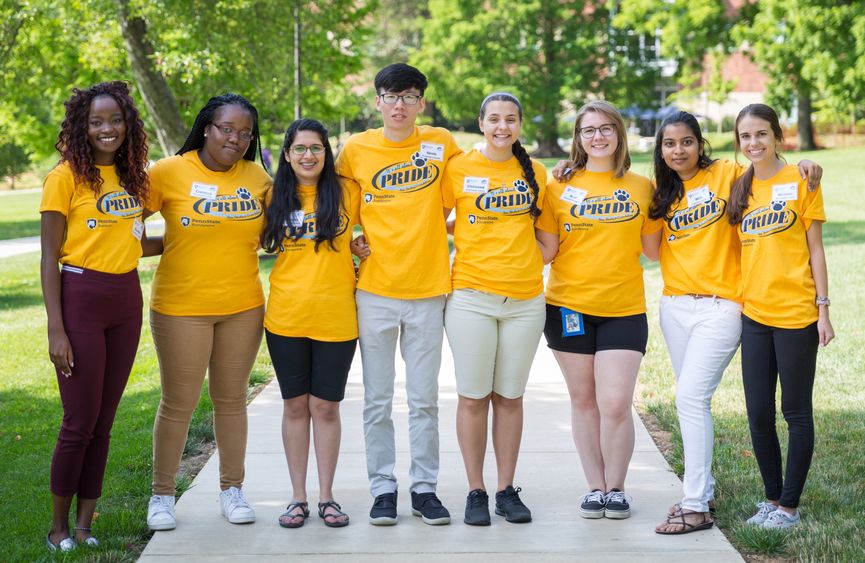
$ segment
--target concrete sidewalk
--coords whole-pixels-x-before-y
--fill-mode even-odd
[[[314,457],[311,453],[308,484],[311,517],[301,529],[280,529],[276,520],[290,500],[291,489],[280,436],[281,399],[275,379],[250,405],[245,491],[258,516],[255,525],[230,525],[221,515],[218,500],[218,460],[215,454],[177,504],[178,528],[170,532],[156,532],[140,559],[145,562],[176,561],[350,561],[354,562],[451,561],[495,562],[520,560],[555,561],[602,560],[606,563],[660,560],[743,561],[717,528],[681,536],[660,536],[653,530],[671,504],[680,500],[681,486],[636,415],[636,445],[626,490],[633,497],[631,518],[624,520],[585,520],[577,515],[578,499],[587,489],[571,437],[568,394],[554,358],[541,340],[525,399],[525,427],[515,486],[523,487],[521,497],[534,514],[532,524],[510,524],[494,514],[492,526],[484,528],[466,526],[462,521],[467,484],[455,434],[456,394],[450,350],[445,343],[440,381],[441,468],[438,494],[453,516],[451,526],[427,526],[411,514],[407,475],[409,460],[403,371],[399,372],[394,411],[397,440],[397,477],[400,481],[398,526],[377,528],[366,521],[371,501],[366,477],[362,421],[362,390],[359,352],[355,360],[342,409],[343,439],[334,487],[335,498],[352,518],[349,527],[328,529],[316,515],[317,481]],[[495,490],[495,463],[490,442],[485,466],[487,490]]]

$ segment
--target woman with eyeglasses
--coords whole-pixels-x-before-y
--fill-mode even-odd
[[[52,529],[45,540],[50,551],[69,552],[79,545],[95,547],[100,544],[90,532],[97,501],[101,497],[113,420],[133,365],[140,337],[142,314],[142,298],[137,266],[142,250],[139,240],[143,231],[142,206],[148,191],[146,134],[126,83],[115,81],[75,90],[65,103],[66,113],[56,145],[61,160],[45,179],[41,205],[41,279],[48,324],[49,357],[54,365],[64,414],[50,468],[53,515]],[[69,518],[73,497],[77,497],[74,533],[70,535]]]
[[[278,523],[284,528],[300,528],[309,516],[306,483],[311,428],[313,432],[319,483],[318,515],[329,528],[349,525],[349,517],[334,500],[332,488],[340,446],[341,428],[339,409],[357,344],[358,331],[355,301],[355,269],[349,245],[358,214],[359,188],[353,181],[338,179],[327,131],[320,121],[301,119],[291,123],[286,132],[267,214],[267,224],[261,238],[265,251],[279,254],[270,277],[270,291],[264,322],[266,339],[283,398],[282,437],[293,490],[292,499]]]
[[[544,334],[562,371],[570,394],[572,433],[590,491],[581,498],[580,513],[582,517],[622,519],[630,516],[629,498],[625,494],[625,481],[634,446],[634,429],[631,411],[637,374],[646,349],[648,330],[640,253],[660,225],[647,217],[653,189],[648,178],[631,173],[625,126],[619,112],[608,102],[595,101],[585,104],[577,113],[570,158],[576,173],[567,180],[551,180],[547,188],[544,211],[539,220],[539,240],[545,255],[555,254],[546,290],[547,314]]]
[[[245,97],[229,93],[211,98],[197,116],[189,136],[176,155],[157,162],[150,171],[152,189],[144,217],[160,211],[165,221],[164,238],[142,240],[146,254],[163,252],[153,283],[150,318],[151,328],[161,372],[162,395],[153,430],[153,482],[147,522],[151,530],[169,530],[176,527],[174,508],[176,485],[175,480],[193,413],[198,402],[205,373],[209,374],[209,391],[214,411],[214,430],[220,461],[220,504],[227,521],[237,524],[254,522],[255,516],[242,491],[247,434],[246,396],[250,372],[260,345],[264,310],[264,297],[259,277],[257,249],[264,222],[264,204],[271,185],[270,175],[254,160],[259,152],[257,110]]]

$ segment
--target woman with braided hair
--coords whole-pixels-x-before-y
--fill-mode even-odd
[[[490,525],[489,502],[483,479],[483,465],[486,448],[488,411],[492,403],[492,431],[498,471],[495,512],[513,523],[531,522],[531,512],[522,502],[513,484],[522,431],[523,417],[522,399],[545,319],[542,268],[545,260],[535,238],[535,223],[543,200],[546,171],[543,165],[531,159],[519,141],[523,109],[518,99],[510,93],[499,92],[489,95],[480,106],[479,125],[486,141],[485,147],[455,157],[446,168],[442,186],[445,216],[455,207],[456,217],[447,227],[454,236],[455,254],[452,271],[453,293],[449,296],[445,311],[445,328],[454,357],[458,394],[457,433],[469,483],[464,522],[471,525]]]
[[[131,370],[140,337],[142,298],[136,265],[141,255],[142,205],[148,194],[146,134],[126,83],[115,81],[73,90],[56,146],[61,155],[60,163],[46,176],[41,204],[42,286],[48,321],[49,354],[56,371],[64,415],[52,461],[50,485],[53,499],[53,524],[46,543],[50,550],[71,551],[78,544],[97,547],[98,541],[90,533],[97,500],[101,495],[111,430],[119,402]],[[68,521],[72,500],[77,495],[77,513],[74,537],[70,537]]]
[[[241,95],[229,93],[211,98],[197,116],[188,138],[176,155],[157,162],[150,171],[152,189],[144,217],[160,211],[165,220],[165,238],[144,241],[148,253],[163,253],[154,280],[150,314],[151,328],[161,371],[162,395],[153,430],[153,485],[147,520],[152,530],[170,530],[177,526],[174,512],[175,478],[206,371],[214,410],[214,431],[219,454],[222,513],[229,522],[237,524],[254,522],[255,516],[242,491],[247,434],[246,393],[250,372],[259,348],[263,329],[264,297],[259,276],[257,251],[264,222],[264,204],[272,183],[269,174],[254,160],[259,153],[257,109]]]

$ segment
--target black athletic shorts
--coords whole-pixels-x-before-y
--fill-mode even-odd
[[[559,351],[591,355],[604,350],[633,350],[645,354],[648,337],[648,327],[646,313],[619,317],[606,317],[583,314],[584,335],[563,336],[561,312],[559,306],[547,304],[547,316],[544,333],[549,348]]]
[[[275,334],[265,330],[266,341],[279,384],[283,400],[308,394],[324,400],[338,402],[343,400],[349,371],[357,346],[357,339],[338,342],[329,342],[300,337],[287,337]]]

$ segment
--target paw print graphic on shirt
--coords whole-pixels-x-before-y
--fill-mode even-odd
[[[237,188],[236,193],[237,196],[242,199],[245,200],[251,199],[251,194],[246,188],[240,187],[241,188]]]
[[[778,212],[783,210],[786,206],[786,201],[772,201],[770,204],[770,208],[774,211]]]
[[[623,202],[627,201],[630,197],[629,193],[626,190],[622,189],[617,189],[613,194],[614,197],[619,201]]]
[[[529,187],[527,183],[523,180],[522,179],[518,179],[513,182],[513,184],[514,188],[519,192],[524,193],[528,191]]]
[[[428,159],[420,155],[420,153],[416,152],[411,157],[411,161],[414,166],[420,168],[426,165]]]

